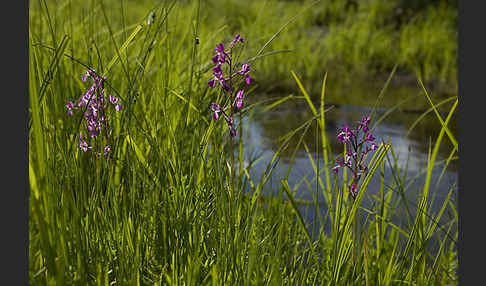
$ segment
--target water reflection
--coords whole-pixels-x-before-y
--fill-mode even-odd
[[[377,141],[391,142],[396,156],[400,172],[406,187],[403,191],[412,214],[416,209],[418,195],[423,188],[427,163],[427,155],[440,131],[440,124],[432,113],[424,118],[412,131],[407,138],[406,134],[411,126],[421,113],[409,113],[394,111],[376,126],[373,133]],[[251,163],[250,174],[254,182],[258,182],[271,159],[282,143],[279,139],[311,118],[311,114],[305,105],[298,105],[290,104],[281,106],[277,109],[263,112],[261,108],[256,108],[244,116],[242,120],[244,130],[245,162],[247,168]],[[311,201],[316,188],[315,181],[315,174],[306,152],[302,143],[297,149],[295,157],[292,161],[292,155],[299,141],[301,132],[290,140],[289,147],[281,153],[281,158],[273,172],[263,192],[267,194],[277,194],[281,179],[286,177],[289,166],[293,165],[288,176],[289,185],[293,187],[297,186],[296,199]],[[334,160],[342,150],[343,146],[336,138],[337,131],[344,124],[354,125],[364,115],[371,114],[371,108],[367,108],[345,105],[331,109],[326,115],[326,134],[330,143],[332,152],[329,159]],[[451,189],[455,191],[457,179],[457,163],[453,160],[441,176],[442,168],[444,164],[440,164],[433,170],[431,192],[434,197],[432,212],[437,212],[445,198]],[[320,148],[320,135],[316,133],[315,125],[312,125],[304,136],[303,141],[308,147],[313,159],[317,160],[316,146]],[[372,197],[378,193],[380,186],[379,177],[376,173],[369,186],[363,205],[371,208]],[[452,150],[452,145],[445,136],[439,152],[438,161],[446,160]],[[385,182],[392,182],[388,187],[399,193],[399,189],[393,183],[395,176],[387,165],[385,172]],[[321,193],[318,197],[320,210],[323,216],[328,209]],[[322,154],[322,149],[319,150],[319,165],[322,180],[324,180],[324,164]],[[386,113],[387,109],[378,109],[376,115],[372,120],[371,125],[379,118]],[[306,217],[309,223],[314,220],[314,212],[312,208],[307,213]],[[449,127],[453,133],[457,135],[457,125],[453,119]],[[390,153],[389,159],[394,161]],[[334,166],[333,162],[328,171]],[[255,162],[257,158],[261,159]]]

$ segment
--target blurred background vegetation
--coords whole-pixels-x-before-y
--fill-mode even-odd
[[[251,47],[261,47],[264,42],[284,24],[298,13],[304,12],[281,32],[268,50],[288,50],[292,52],[277,54],[263,58],[258,66],[257,78],[264,92],[296,91],[296,86],[288,71],[293,70],[302,77],[303,83],[311,94],[315,95],[320,92],[322,77],[325,72],[329,71],[328,102],[361,105],[372,105],[378,93],[394,66],[398,66],[392,82],[394,97],[384,99],[384,105],[392,106],[411,93],[408,87],[417,87],[417,74],[425,81],[429,90],[443,96],[456,94],[457,85],[457,2],[448,0],[418,1],[391,0],[387,1],[369,0],[358,1],[348,0],[320,1],[312,5],[313,1],[207,1],[203,18],[204,26],[218,28],[227,23],[230,34],[239,32],[248,37]],[[426,107],[426,102],[408,103],[409,109]],[[373,90],[378,91],[371,95],[363,92]],[[337,92],[344,89],[349,92]]]
[[[327,103],[362,105],[371,106],[395,64],[397,68],[390,85],[394,96],[384,96],[382,105],[390,107],[413,93],[421,92],[417,84],[417,76],[421,77],[432,95],[442,98],[457,94],[457,2],[449,0],[432,0],[428,1],[410,0],[372,0],[284,1],[268,0],[264,1],[210,0],[200,2],[200,12],[196,11],[194,1],[177,1],[178,7],[171,12],[165,28],[167,33],[182,40],[163,43],[175,45],[178,53],[194,44],[190,31],[197,29],[201,45],[199,63],[209,62],[208,58],[218,41],[227,40],[238,32],[247,40],[246,55],[255,54],[275,33],[288,23],[273,42],[266,48],[265,52],[282,51],[260,59],[254,73],[260,93],[278,94],[299,92],[289,71],[294,71],[301,77],[303,84],[311,95],[319,94],[324,73],[329,71]],[[109,28],[95,30],[89,18],[97,14],[92,12],[101,9],[97,1],[84,1],[74,7],[68,2],[60,2],[62,6],[52,10],[52,30],[60,29],[69,34],[81,28],[85,37],[79,37],[71,44],[84,46],[83,52],[89,51],[92,42],[107,44],[103,49],[111,49],[112,42],[106,37]],[[128,36],[127,27],[132,27],[142,19],[148,16],[148,9],[166,2],[149,0],[105,2],[107,16],[110,20],[111,31],[121,31],[116,35],[122,43]],[[425,100],[414,100],[405,104],[404,108],[422,110],[429,106]],[[43,17],[31,17],[31,29],[42,26],[35,23]],[[80,10],[81,13],[64,13],[73,9]],[[188,61],[178,66],[187,68]],[[38,2],[33,1],[30,6],[39,6]],[[110,53],[102,61],[110,61]],[[56,14],[68,17],[63,21]],[[194,16],[199,12],[199,24]],[[75,22],[87,24],[79,27]],[[42,36],[41,31],[36,31],[38,36]],[[192,26],[188,30],[183,26]]]

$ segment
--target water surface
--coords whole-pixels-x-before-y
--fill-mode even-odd
[[[440,131],[440,123],[432,112],[427,116],[409,133],[410,127],[421,113],[393,111],[375,126],[373,134],[378,142],[391,142],[404,187],[403,191],[406,203],[398,203],[397,215],[391,219],[400,224],[406,223],[403,216],[398,215],[405,211],[405,204],[411,213],[415,213],[419,194],[423,189],[426,173],[428,153],[433,149],[433,145]],[[291,188],[296,188],[295,198],[312,203],[316,192],[315,175],[308,154],[312,156],[314,161],[319,160],[321,179],[325,183],[324,168],[328,167],[332,178],[331,168],[335,165],[334,160],[343,147],[336,137],[339,128],[346,123],[353,127],[362,116],[371,114],[372,107],[360,107],[349,105],[341,105],[326,112],[326,134],[330,143],[332,152],[329,156],[332,163],[330,166],[325,166],[321,149],[320,134],[316,133],[315,125],[311,126],[302,140],[307,146],[310,153],[306,152],[303,143],[296,149],[302,131],[291,140],[289,146],[281,155],[280,159],[263,191],[265,195],[278,195],[281,188],[280,180],[285,177],[291,163],[292,167],[287,179]],[[251,166],[249,173],[256,185],[282,141],[278,139],[298,127],[311,118],[311,112],[305,104],[287,104],[265,112],[259,106],[242,117],[245,152],[244,156],[245,166]],[[457,190],[457,160],[453,160],[443,171],[444,163],[439,164],[434,168],[430,190],[433,203],[430,212],[437,213],[448,194],[452,189],[452,201],[456,200]],[[377,172],[371,181],[362,206],[372,209],[373,196],[379,195],[380,185],[380,177]],[[392,189],[398,199],[400,190],[393,182],[395,177],[387,160],[385,167],[385,193]],[[453,149],[448,138],[444,136],[437,161],[445,161]],[[315,214],[313,206],[302,203],[301,208],[308,223],[313,223]],[[324,216],[327,210],[320,186],[317,195],[320,213]],[[389,110],[380,107],[371,122],[371,126]],[[450,128],[456,134],[457,125],[452,121]],[[389,151],[390,164],[394,165],[393,157]],[[247,191],[252,191],[247,183]],[[295,149],[295,158],[291,159]]]

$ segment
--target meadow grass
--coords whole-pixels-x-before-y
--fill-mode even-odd
[[[224,2],[218,13],[215,1],[38,1],[30,2],[29,19],[29,280],[31,285],[437,285],[457,285],[457,215],[454,186],[438,213],[431,213],[431,173],[434,168],[444,168],[457,157],[457,140],[448,127],[457,103],[457,97],[445,103],[449,112],[445,117],[438,112],[433,97],[423,88],[425,97],[442,128],[430,150],[426,179],[417,206],[408,205],[404,195],[407,179],[401,174],[391,143],[383,142],[371,158],[368,175],[360,182],[360,193],[354,202],[348,195],[346,176],[341,181],[329,170],[334,164],[325,131],[326,99],[327,73],[323,80],[313,59],[321,59],[321,53],[306,51],[313,45],[308,38],[291,38],[310,18],[304,15],[317,12],[311,2]],[[282,143],[264,172],[258,177],[251,177],[247,168],[229,165],[228,133],[226,127],[210,119],[209,104],[220,95],[206,84],[210,76],[210,58],[217,42],[230,40],[236,29],[248,41],[240,57],[244,60],[253,59],[258,86],[280,81],[279,76],[289,77],[311,112],[306,122],[282,138]],[[67,115],[66,102],[79,98],[88,87],[80,78],[90,67],[107,77],[106,91],[119,97],[124,109],[110,114],[112,160],[83,152],[77,147],[79,131],[84,128],[80,114]],[[283,152],[287,152],[292,139],[300,142],[310,128],[316,128],[316,152],[306,151],[315,171],[316,189],[309,189],[316,197],[325,197],[328,212],[319,218],[320,228],[315,236],[304,219],[293,187],[283,176],[276,196],[268,196],[263,191]],[[381,186],[373,208],[363,208],[360,202],[365,198],[369,181],[374,176],[381,176]],[[446,139],[454,146],[445,164],[439,164],[436,153]],[[391,220],[398,205],[408,206],[404,225],[396,225]],[[311,97],[306,80],[320,76],[319,98]],[[235,144],[235,159],[242,167],[245,143],[241,137]],[[385,168],[393,169],[394,179],[386,183],[383,176]],[[295,62],[303,62],[307,70],[303,73]],[[291,27],[298,29],[288,33],[278,32]],[[323,160],[328,168],[320,169],[319,160]],[[285,49],[297,50],[289,58]],[[271,5],[273,9],[259,9],[261,5]],[[432,241],[438,242],[438,247],[431,250]]]

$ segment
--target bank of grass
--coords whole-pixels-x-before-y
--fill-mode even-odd
[[[396,206],[406,204],[401,199],[406,181],[395,167],[392,145],[383,144],[369,167],[377,177],[383,168],[392,168],[396,173],[394,181],[383,182],[374,209],[362,209],[348,197],[345,186],[325,170],[316,170],[320,175],[316,195],[325,197],[330,211],[320,218],[321,225],[331,225],[331,233],[321,230],[313,237],[293,197],[292,187],[283,177],[276,197],[267,197],[261,192],[273,168],[273,164],[259,178],[249,178],[245,169],[236,169],[236,192],[230,192],[228,187],[227,134],[225,127],[210,120],[208,105],[218,94],[207,87],[209,60],[215,45],[221,38],[229,38],[234,33],[217,25],[234,19],[205,19],[212,10],[195,0],[187,3],[162,2],[154,6],[149,2],[97,1],[31,2],[29,14],[29,279],[31,285],[291,285],[299,284],[338,285],[390,285],[394,284],[457,285],[456,262],[457,217],[453,185],[440,213],[430,214],[430,173],[418,206],[411,206],[404,226],[390,223]],[[121,113],[111,114],[113,160],[98,158],[77,149],[80,114],[68,118],[64,105],[84,93],[88,86],[80,80],[87,66],[107,75],[107,92],[118,96],[124,107]],[[272,34],[241,26],[241,35],[249,41],[243,57],[254,56]],[[314,117],[287,138],[300,138],[316,121],[321,131],[325,128],[324,97],[314,109]],[[272,55],[255,61],[255,78],[263,74]],[[324,132],[320,132],[319,153],[331,154]],[[434,146],[439,146],[443,140],[454,140],[454,136],[443,127]],[[436,148],[432,148],[428,171],[445,166],[436,164]],[[428,247],[433,239],[440,244],[433,251]],[[156,11],[150,26],[147,19],[150,11]],[[306,54],[295,54],[296,58],[307,60]],[[366,179],[360,192],[365,196]],[[448,126],[449,116],[440,118]],[[251,194],[242,192],[250,184]],[[454,149],[448,162],[457,157]],[[279,151],[275,155],[273,163],[279,160]],[[245,148],[245,142],[239,140],[240,148]],[[280,42],[281,33],[272,44]],[[200,45],[195,44],[196,36],[200,38]],[[288,148],[284,139],[281,149]],[[282,26],[276,24],[274,33]],[[227,2],[225,8],[234,7]]]
[[[285,26],[278,35],[278,41],[274,41],[265,51],[281,51],[271,57],[261,58],[254,71],[260,87],[264,92],[297,92],[293,80],[289,75],[289,70],[293,70],[301,76],[312,97],[318,97],[321,79],[325,71],[332,71],[330,84],[329,102],[345,104],[351,102],[370,101],[362,93],[353,91],[345,96],[333,90],[358,89],[376,84],[378,78],[385,78],[398,64],[397,77],[393,79],[397,89],[408,87],[416,88],[415,78],[418,73],[435,96],[442,98],[457,94],[457,5],[454,1],[438,0],[425,2],[396,0],[385,1],[373,0],[355,1],[351,0],[337,1],[278,1],[272,0],[260,1],[210,0],[201,2],[201,12],[198,19],[198,33],[200,40],[200,50],[205,52],[214,48],[214,42],[239,32],[244,32],[248,39],[247,46],[248,54],[255,54],[274,33],[291,20],[290,24]],[[99,1],[72,2],[65,1],[51,7],[53,18],[52,28],[59,34],[76,32],[80,35],[72,42],[87,49],[91,39],[96,40],[100,48],[112,49],[112,42],[106,37],[109,28],[105,25],[96,28],[90,23],[94,20],[102,21]],[[145,16],[159,2],[155,1],[121,1],[114,4],[108,1],[106,12],[118,40],[122,40],[128,36],[124,27],[128,27]],[[170,16],[174,19],[164,28],[175,38],[179,38],[182,45],[192,45],[191,39],[182,27],[195,25],[193,1],[178,1],[177,8]],[[406,104],[411,109],[427,109],[428,103],[424,101],[411,101]],[[390,106],[398,99],[384,98],[383,104]],[[31,18],[33,22],[42,21],[42,17]],[[108,61],[110,56],[102,53],[103,60]],[[409,90],[396,96],[402,99]],[[32,6],[40,6],[35,1]],[[36,35],[41,36],[40,30]]]
[[[438,94],[455,95],[457,87],[457,7],[450,1],[431,1],[427,4],[414,4],[410,1],[384,1],[367,0],[361,1],[227,1],[221,6],[218,1],[209,1],[207,16],[209,26],[219,23],[216,27],[227,25],[229,31],[239,31],[244,28],[252,42],[250,47],[257,49],[289,19],[293,19],[292,23],[284,28],[279,35],[279,41],[273,42],[269,49],[284,52],[261,60],[257,71],[259,82],[265,91],[296,91],[293,79],[289,75],[289,70],[293,70],[299,74],[313,97],[318,97],[321,79],[325,71],[331,71],[332,85],[339,89],[355,85],[359,87],[376,84],[376,78],[385,78],[398,64],[398,72],[404,80],[396,81],[396,87],[416,87],[415,81],[409,82],[419,74]],[[350,93],[345,99],[331,91],[329,101],[339,103],[348,103],[361,100],[362,93]],[[418,107],[408,102],[409,108],[423,108],[427,106],[425,102],[420,102]]]

